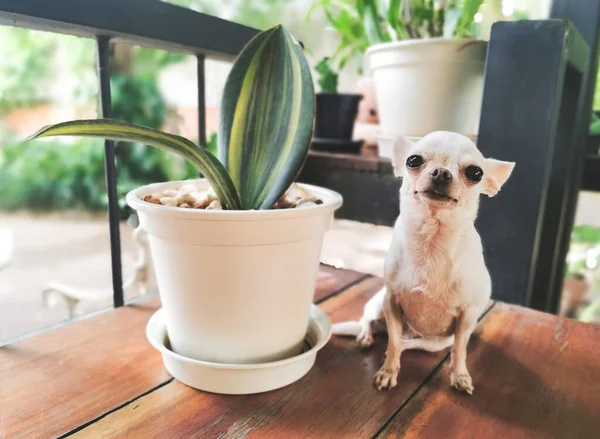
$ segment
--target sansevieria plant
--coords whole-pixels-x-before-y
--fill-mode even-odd
[[[284,194],[298,174],[307,155],[313,131],[314,117],[314,90],[310,71],[301,46],[283,26],[277,26],[257,34],[236,58],[227,80],[221,104],[218,143],[218,158],[186,138],[146,127],[109,119],[74,120],[45,127],[29,138],[34,139],[53,136],[99,137],[106,139],[143,143],[179,154],[196,166],[213,187],[224,209],[233,210],[268,209]]]

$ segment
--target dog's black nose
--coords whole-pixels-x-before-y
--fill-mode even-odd
[[[437,185],[445,185],[449,184],[452,180],[452,175],[450,171],[446,169],[441,167],[437,167],[430,171],[430,177],[433,183]]]

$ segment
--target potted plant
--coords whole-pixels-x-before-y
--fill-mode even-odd
[[[486,48],[486,42],[473,39],[474,18],[483,0],[448,0],[444,1],[422,0],[351,0],[319,0],[317,5],[323,7],[330,22],[340,34],[341,42],[335,55],[343,59],[365,55],[365,62],[374,81],[375,86],[381,134],[392,139],[399,135],[419,137],[436,130],[449,130],[473,137],[477,132],[482,95]]]
[[[313,132],[315,99],[312,78],[301,47],[285,28],[277,26],[258,34],[237,57],[226,82],[221,106],[217,157],[185,138],[142,126],[107,119],[70,121],[43,128],[31,137],[68,136],[97,137],[151,145],[180,155],[196,166],[205,179],[158,183],[140,187],[127,194],[128,204],[138,212],[140,225],[148,234],[160,292],[171,350],[187,358],[227,364],[252,364],[278,360],[299,354],[306,334],[324,233],[342,201],[337,193],[313,186],[292,184],[306,158]]]
[[[352,141],[354,126],[359,104],[362,96],[358,94],[346,94],[338,93],[338,74],[334,72],[329,56],[325,57],[314,67],[318,75],[318,82],[321,92],[316,94],[316,108],[315,135],[313,139],[313,149],[347,152],[359,152],[362,141]]]

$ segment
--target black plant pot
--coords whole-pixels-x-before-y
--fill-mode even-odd
[[[324,139],[351,140],[356,116],[357,116],[359,102],[362,98],[362,95],[356,94],[338,94],[316,93],[316,115],[314,137],[320,139]]]

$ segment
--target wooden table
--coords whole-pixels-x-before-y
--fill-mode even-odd
[[[470,344],[468,363],[476,389],[472,397],[449,388],[447,353],[408,352],[403,355],[399,387],[379,394],[371,383],[383,357],[385,337],[379,337],[371,351],[360,350],[351,339],[334,337],[318,355],[316,364],[306,377],[286,388],[253,396],[223,396],[196,391],[172,379],[162,366],[161,357],[145,340],[145,325],[152,313],[160,306],[156,296],[17,341],[0,348],[0,438],[45,438],[69,436],[87,438],[347,438],[396,437],[419,438],[600,438],[600,327],[499,303],[494,304],[482,319]],[[365,302],[381,285],[380,279],[353,272],[323,267],[314,299],[335,321],[358,318]]]

